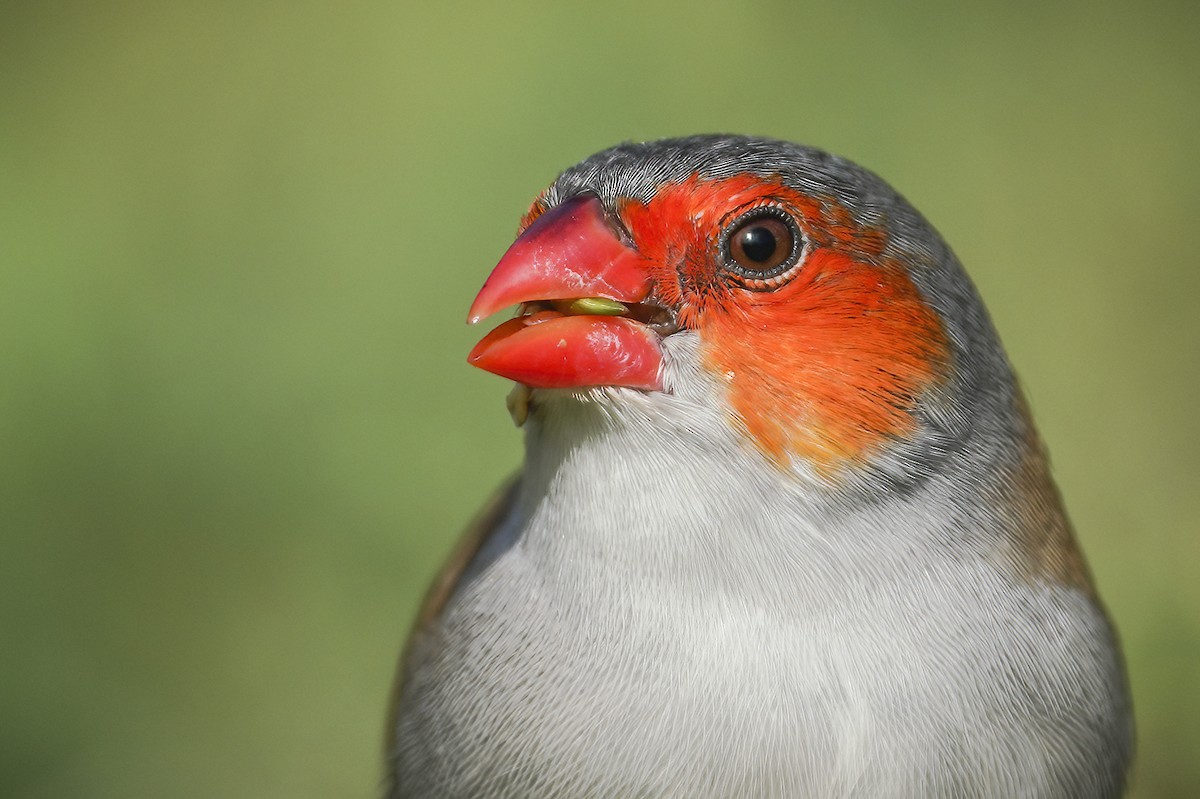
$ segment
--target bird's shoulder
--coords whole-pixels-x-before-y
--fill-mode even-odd
[[[398,662],[393,682],[386,740],[389,753],[393,748],[393,737],[395,733],[395,714],[403,689],[414,649],[419,646],[425,632],[437,622],[468,568],[485,544],[507,516],[514,505],[520,483],[519,475],[513,475],[491,497],[464,530],[446,561],[426,591]]]

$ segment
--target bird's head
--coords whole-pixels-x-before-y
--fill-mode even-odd
[[[969,423],[989,383],[1011,384],[1009,369],[971,284],[935,231],[892,189],[868,171],[820,151],[779,141],[729,136],[704,136],[620,146],[597,154],[568,170],[537,198],[521,223],[520,234],[488,279],[469,310],[473,322],[516,304],[520,313],[485,336],[468,356],[471,363],[535,390],[608,401],[635,394],[717,404],[734,430],[771,462],[828,476],[901,458],[914,447],[937,449]]]

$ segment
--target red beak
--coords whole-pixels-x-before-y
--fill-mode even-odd
[[[650,295],[650,275],[637,252],[620,241],[605,219],[603,206],[597,197],[586,195],[571,199],[540,215],[510,247],[487,280],[470,308],[468,320],[473,323],[506,307],[517,304],[599,297],[626,303],[639,303]],[[468,363],[532,387],[561,388],[620,386],[643,389],[661,389],[659,374],[662,358],[659,336],[646,325],[625,316],[567,315],[558,311],[545,310],[506,321],[482,339],[469,353]]]

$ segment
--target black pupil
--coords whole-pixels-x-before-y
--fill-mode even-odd
[[[760,263],[770,260],[775,253],[778,245],[775,235],[766,226],[755,226],[750,228],[743,233],[741,243],[743,252],[750,260]]]

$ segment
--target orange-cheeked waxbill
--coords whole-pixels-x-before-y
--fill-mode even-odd
[[[389,797],[853,797],[909,799],[996,797],[1103,799],[1122,795],[1133,745],[1131,705],[1118,644],[1076,542],[1012,368],[973,285],[940,235],[884,181],[857,165],[807,146],[742,136],[698,136],[616,146],[569,168],[538,197],[468,312],[474,322],[516,305],[518,314],[489,332],[469,354],[470,363],[516,382],[509,408],[525,434],[525,466],[479,519],[429,593],[401,663],[388,744]]]

